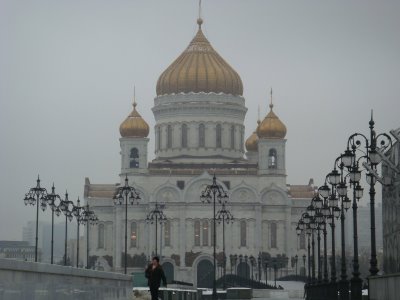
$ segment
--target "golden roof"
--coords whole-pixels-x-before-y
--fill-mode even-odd
[[[266,116],[257,129],[257,133],[259,137],[260,138],[279,139],[283,139],[286,135],[287,130],[286,127],[273,111],[273,107],[272,100],[271,98],[271,104],[269,105],[270,109],[270,111]]]
[[[243,87],[241,79],[237,72],[215,51],[204,35],[201,29],[202,20],[200,17],[197,22],[199,26],[197,33],[188,46],[180,56],[161,74],[158,80],[156,89],[157,95],[184,93],[194,92],[195,93],[202,92],[209,93],[209,92],[230,94],[235,95],[243,95]]]
[[[259,120],[257,121],[258,125],[256,129],[249,137],[246,141],[245,144],[245,148],[246,146],[247,151],[251,151],[256,152],[258,151],[258,141],[259,139],[257,133],[257,129],[261,122]]]
[[[135,101],[133,104],[133,110],[129,116],[121,123],[119,130],[122,137],[138,137],[143,138],[148,136],[149,132],[149,126],[137,111],[136,108],[137,105]]]

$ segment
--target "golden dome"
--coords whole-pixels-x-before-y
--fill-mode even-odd
[[[194,92],[195,93],[202,92],[209,93],[209,92],[230,94],[235,95],[243,95],[243,87],[241,79],[237,72],[215,51],[204,35],[201,29],[202,20],[200,17],[197,22],[199,26],[198,32],[184,51],[160,76],[158,80],[156,89],[157,95],[184,93]]]
[[[285,137],[287,130],[285,125],[280,120],[273,111],[273,105],[271,102],[270,107],[270,111],[261,123],[257,129],[257,133],[260,139],[261,138],[278,139],[282,139]]]
[[[258,141],[259,139],[257,133],[258,126],[259,126],[261,122],[259,120],[257,121],[258,125],[256,129],[249,137],[246,141],[245,144],[245,148],[246,146],[247,151],[257,152],[258,150]]]
[[[136,137],[143,138],[148,136],[149,132],[149,126],[137,111],[136,108],[137,105],[135,101],[133,104],[133,110],[129,116],[121,123],[119,130],[122,137]]]
[[[246,141],[245,144],[247,151],[251,151],[256,152],[258,151],[258,141],[259,139],[257,134],[255,130]]]

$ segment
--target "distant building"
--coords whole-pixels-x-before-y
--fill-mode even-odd
[[[382,163],[382,175],[391,177],[394,181],[392,186],[382,188],[383,210],[383,252],[384,256],[383,269],[384,273],[393,273],[400,272],[400,221],[399,217],[400,211],[400,176],[393,171],[394,166],[398,171],[400,168],[400,143],[396,142],[389,151],[389,163]],[[400,127],[396,131],[400,137]]]
[[[42,253],[40,261],[49,263],[51,259],[51,223],[43,222],[39,222],[38,231],[38,247]],[[65,217],[61,216],[54,225],[54,262],[58,262],[62,260],[64,255],[65,237],[65,221],[60,223],[61,219],[65,219]],[[35,246],[36,228],[36,221],[28,221],[26,225],[22,228],[22,240],[28,242],[28,244],[34,247]],[[74,218],[73,221],[68,223],[68,240],[71,238],[76,240],[76,221]],[[69,252],[66,256],[70,256]]]
[[[6,258],[19,260],[30,261],[34,261],[35,259],[35,247],[29,245],[29,242],[23,241],[0,241],[0,258]],[[40,250],[38,254],[40,258]]]

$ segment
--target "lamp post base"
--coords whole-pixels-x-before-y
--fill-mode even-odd
[[[338,286],[340,295],[340,299],[343,300],[349,300],[349,281],[347,280],[341,280],[338,282]]]
[[[361,278],[351,278],[350,282],[351,298],[353,300],[361,300],[362,298],[362,282],[363,282]]]

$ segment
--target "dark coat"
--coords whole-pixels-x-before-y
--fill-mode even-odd
[[[167,284],[165,275],[163,270],[161,266],[160,265],[154,269],[152,269],[152,264],[151,264],[146,268],[145,272],[145,276],[148,280],[148,286],[157,288],[160,287],[161,281],[162,280],[163,281],[163,285],[166,286]]]

